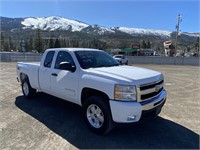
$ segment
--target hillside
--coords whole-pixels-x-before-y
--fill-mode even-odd
[[[79,21],[60,17],[56,16],[51,16],[49,17],[41,17],[19,18],[12,18],[0,17],[1,21],[1,30],[3,38],[9,38],[18,49],[20,48],[20,41],[23,40],[28,43],[31,38],[36,39],[37,32],[40,30],[40,35],[44,42],[46,42],[46,47],[42,47],[44,48],[48,47],[49,41],[51,39],[63,39],[65,44],[60,46],[84,46],[97,47],[103,43],[104,46],[101,48],[119,48],[130,47],[133,45],[140,45],[144,41],[150,41],[153,48],[158,49],[162,49],[162,45],[163,41],[168,40],[175,41],[175,33],[171,31],[161,30],[156,30],[136,28],[118,27],[110,27],[110,28],[99,25],[92,25]],[[195,42],[200,33],[180,33],[180,46],[189,46]],[[71,43],[72,40],[75,41],[76,45]],[[68,44],[65,42],[68,41]],[[90,43],[93,42],[93,44]]]

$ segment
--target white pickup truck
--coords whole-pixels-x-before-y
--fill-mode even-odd
[[[107,133],[118,123],[128,124],[140,121],[143,117],[151,115],[155,116],[159,114],[166,100],[166,91],[164,88],[164,79],[162,74],[158,72],[133,66],[122,66],[114,59],[110,55],[103,51],[95,49],[77,48],[58,48],[54,49],[47,49],[43,55],[40,63],[28,63],[18,62],[16,67],[17,71],[17,80],[21,82],[23,95],[27,98],[30,98],[35,95],[37,91],[41,91],[57,97],[74,103],[80,105],[83,109],[83,113],[86,123],[91,130],[96,133],[103,134]]]

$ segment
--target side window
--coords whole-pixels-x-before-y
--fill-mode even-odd
[[[55,53],[55,51],[49,51],[46,56],[44,63],[44,67],[50,68],[52,63],[53,57]]]
[[[62,62],[68,62],[72,64],[73,65],[75,65],[73,60],[71,56],[68,52],[64,51],[60,51],[57,56],[55,66],[54,68],[57,69],[59,69],[59,64]]]

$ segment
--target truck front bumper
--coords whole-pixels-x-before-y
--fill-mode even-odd
[[[163,89],[159,96],[152,99],[145,103],[133,102],[128,102],[112,100],[109,101],[111,110],[112,117],[114,122],[119,123],[128,123],[137,122],[142,118],[145,116],[148,116],[148,114],[152,114],[152,111],[155,115],[159,114],[166,100],[166,90]]]

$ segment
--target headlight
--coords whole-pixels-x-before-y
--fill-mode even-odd
[[[136,101],[136,87],[131,85],[115,85],[115,87],[114,96],[115,100],[128,101]]]

